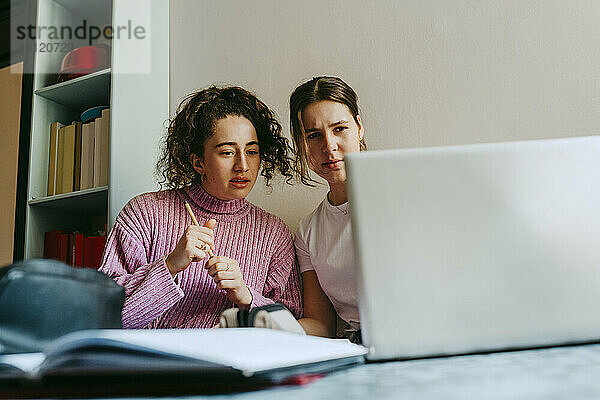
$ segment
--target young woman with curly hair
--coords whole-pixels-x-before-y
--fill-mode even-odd
[[[168,189],[140,195],[130,200],[117,217],[109,238],[100,270],[112,277],[125,288],[126,300],[122,315],[124,328],[208,328],[217,324],[221,312],[233,306],[248,308],[279,302],[287,306],[296,317],[302,316],[302,305],[292,237],[283,221],[245,200],[256,181],[261,168],[267,185],[277,171],[289,180],[293,177],[288,151],[288,142],[281,134],[281,127],[271,110],[251,93],[239,87],[212,87],[189,95],[181,104],[169,126],[162,155],[156,167]],[[196,227],[185,207],[185,201],[189,204],[199,223]]]

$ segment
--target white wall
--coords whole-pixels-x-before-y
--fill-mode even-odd
[[[358,91],[369,149],[375,149],[560,137],[598,134],[600,125],[600,1],[529,0],[478,1],[474,0],[331,0],[327,1],[237,0],[171,0],[170,24],[171,62],[171,113],[186,93],[213,83],[238,84],[252,90],[276,111],[288,134],[288,96],[299,83],[318,75],[329,74],[341,77]],[[280,216],[294,229],[300,217],[310,211],[324,196],[325,189],[275,186],[270,196],[257,184],[250,197],[252,201]]]

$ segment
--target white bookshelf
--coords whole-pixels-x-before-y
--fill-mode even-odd
[[[158,154],[160,137],[164,134],[164,125],[169,116],[169,5],[163,0],[38,0],[37,26],[77,26],[82,19],[96,26],[112,26],[127,25],[129,20],[145,27],[147,34],[146,41],[137,43],[113,39],[111,49],[111,67],[81,77],[58,83],[57,78],[65,52],[36,52],[29,162],[28,198],[26,218],[25,259],[43,257],[44,232],[57,229],[68,231],[90,231],[113,223],[117,214],[129,199],[140,193],[157,189],[154,168]],[[50,123],[57,121],[66,124],[79,120],[84,109],[107,104],[111,110],[109,168],[109,185],[47,197],[48,158]],[[73,47],[88,45],[87,40],[72,39]],[[139,70],[131,69],[144,60],[148,60]]]
[[[34,91],[35,96],[39,96],[74,109],[79,109],[83,107],[89,108],[98,105],[108,105],[110,101],[111,68],[109,68],[96,72],[64,82],[58,83]]]

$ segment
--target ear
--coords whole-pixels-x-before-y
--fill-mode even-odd
[[[201,175],[205,174],[204,173],[204,170],[203,163],[202,159],[195,154],[193,152],[190,156],[190,161],[194,170]]]
[[[361,120],[360,115],[356,115],[356,122],[358,126],[359,130],[358,134],[359,136],[359,141],[362,141],[364,136],[363,127]]]

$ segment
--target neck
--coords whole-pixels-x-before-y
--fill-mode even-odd
[[[330,191],[328,195],[328,199],[331,204],[335,206],[342,204],[348,201],[346,187],[345,183],[338,185],[330,185]]]
[[[201,181],[200,185],[205,192],[212,197],[216,199],[224,202],[233,200],[231,199],[224,199],[219,197],[206,188],[204,184]]]
[[[192,200],[196,205],[210,212],[221,214],[232,214],[237,213],[246,208],[249,203],[244,199],[238,199],[226,201],[219,199],[208,192],[204,188],[201,184],[196,184],[190,186],[186,189]]]

